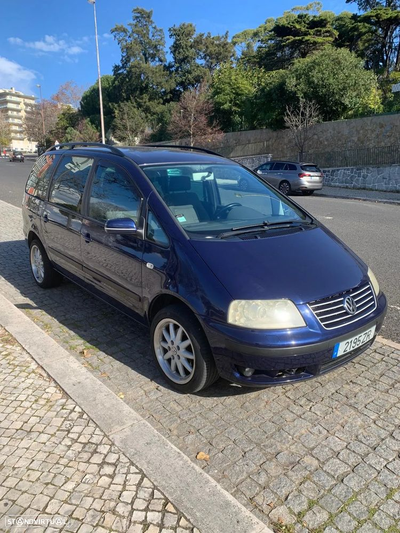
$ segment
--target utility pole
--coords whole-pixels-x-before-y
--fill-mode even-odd
[[[105,144],[105,138],[104,115],[103,107],[102,88],[101,81],[100,60],[98,40],[97,20],[96,7],[96,0],[88,0],[89,3],[93,5],[94,13],[95,34],[96,50],[97,59],[98,79],[99,93],[100,111],[101,131],[102,139],[102,143]]]
[[[37,84],[37,88],[38,87],[40,92],[41,110],[42,121],[43,135],[43,142],[45,142],[45,136],[46,134],[45,129],[44,110],[42,94],[42,89],[40,84]]]

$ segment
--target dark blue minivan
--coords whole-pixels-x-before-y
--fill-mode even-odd
[[[307,212],[246,168],[209,151],[195,148],[162,146],[141,146],[121,149],[99,144],[70,143],[49,150],[39,158],[30,173],[23,202],[23,227],[30,251],[30,262],[34,280],[42,288],[57,286],[64,275],[139,321],[150,326],[152,352],[161,372],[171,385],[182,392],[195,392],[210,386],[219,376],[246,386],[263,386],[297,381],[318,376],[348,362],[368,348],[381,328],[386,310],[386,300],[373,273],[350,249]]]

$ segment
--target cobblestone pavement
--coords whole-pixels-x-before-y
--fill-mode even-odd
[[[74,402],[64,394],[47,375],[4,329],[0,327],[0,531],[60,531],[86,533],[105,533],[110,531],[136,533],[164,533],[198,531],[189,523],[140,470],[133,465]],[[26,524],[21,527],[12,526],[12,517],[49,521],[49,527],[30,528]]]
[[[400,350],[378,343],[355,361],[334,372],[312,381],[261,390],[242,389],[220,380],[210,389],[197,395],[180,395],[169,389],[160,378],[150,355],[148,332],[67,281],[58,289],[43,291],[35,286],[30,275],[26,245],[21,242],[20,215],[18,209],[0,204],[0,291],[70,352],[97,377],[194,461],[198,451],[210,454],[210,461],[197,463],[258,517],[281,532],[351,532],[372,533],[377,531],[400,532],[400,405]]]

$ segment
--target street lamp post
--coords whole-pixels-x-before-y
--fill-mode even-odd
[[[38,87],[40,92],[41,110],[42,123],[43,133],[43,143],[45,140],[45,134],[46,134],[45,130],[44,111],[42,93],[42,89],[40,84],[37,84],[37,88]]]
[[[103,108],[102,87],[101,83],[100,60],[99,52],[98,37],[97,24],[96,5],[96,0],[88,0],[89,3],[93,5],[94,13],[95,34],[96,50],[97,59],[98,77],[99,92],[100,110],[101,131],[102,139],[102,143],[105,144],[105,138],[104,115]]]

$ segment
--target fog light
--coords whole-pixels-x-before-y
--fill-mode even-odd
[[[256,369],[245,367],[247,368],[241,367],[239,369],[243,376],[248,377],[252,376],[254,374],[255,370]]]

